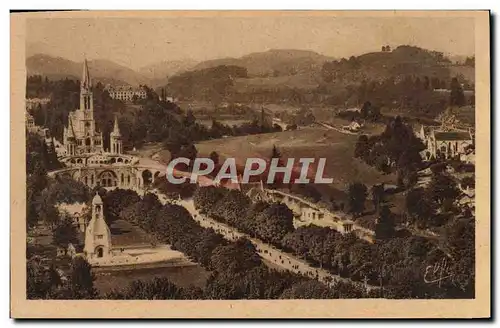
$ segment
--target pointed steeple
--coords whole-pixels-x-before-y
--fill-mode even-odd
[[[68,138],[75,138],[75,134],[73,125],[71,117],[71,116],[72,115],[68,116],[68,127],[67,131],[68,135]]]
[[[114,128],[112,132],[110,134],[110,144],[111,150],[109,151],[113,154],[121,154],[122,152],[122,144],[121,135],[118,124],[117,116],[115,114]]]
[[[114,125],[113,132],[112,132],[114,136],[118,136],[117,137],[121,136],[121,135],[118,123],[117,117],[115,114]]]
[[[83,68],[81,84],[81,88],[84,89],[91,89],[91,85],[92,86],[90,77],[88,65],[87,60],[85,57]]]

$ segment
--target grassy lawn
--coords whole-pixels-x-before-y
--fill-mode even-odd
[[[151,245],[152,240],[150,236],[143,230],[137,226],[132,224],[127,221],[119,219],[113,222],[110,225],[112,247],[140,246]]]
[[[235,157],[237,164],[244,165],[246,158],[257,157],[269,159],[273,145],[277,146],[283,158],[295,158],[297,164],[300,157],[310,157],[315,159],[317,164],[319,158],[326,158],[326,163],[324,176],[333,178],[333,184],[329,186],[344,191],[350,183],[357,181],[370,185],[382,182],[390,184],[394,183],[395,175],[385,175],[364,163],[353,158],[353,154],[357,136],[344,134],[336,131],[317,127],[307,127],[294,131],[290,131],[228,138],[199,142],[196,146],[199,156],[208,156],[211,151],[216,151],[222,160],[229,157]]]

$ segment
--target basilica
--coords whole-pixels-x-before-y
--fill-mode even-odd
[[[87,60],[84,63],[81,83],[80,88],[80,108],[69,113],[68,118],[68,123],[63,132],[63,143],[65,150],[65,154],[68,156],[82,155],[92,153],[104,153],[103,138],[102,132],[99,132],[94,119],[94,106],[92,88],[92,82],[90,76]],[[123,150],[121,136],[117,119],[115,116],[114,128],[110,135],[110,154],[121,154]]]
[[[63,142],[68,156],[87,153],[103,152],[103,139],[102,132],[98,132],[94,119],[94,115],[92,85],[87,60],[84,61],[82,78],[80,88],[80,108],[68,114],[68,123],[63,132]]]
[[[65,168],[49,174],[55,176],[68,176],[92,188],[99,186],[106,188],[141,188],[153,182],[163,169],[160,165],[153,166],[141,164],[138,157],[130,155],[124,153],[121,134],[117,117],[115,116],[113,129],[110,134],[110,139],[109,147],[105,147],[103,140],[103,134],[99,130],[94,117],[94,110],[92,86],[92,82],[87,61],[85,60],[83,66],[83,71],[80,86],[80,108],[69,113],[67,125],[64,127],[62,143],[57,142],[56,149],[60,161],[64,164]]]

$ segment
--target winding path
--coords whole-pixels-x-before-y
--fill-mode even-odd
[[[199,223],[202,227],[211,228],[222,235],[229,240],[235,240],[241,237],[247,238],[255,245],[259,255],[263,258],[283,269],[306,276],[317,279],[332,287],[336,282],[340,281],[353,284],[359,287],[364,288],[368,291],[379,288],[378,286],[374,286],[355,281],[332,274],[324,269],[311,267],[307,262],[298,258],[291,254],[287,253],[268,244],[259,239],[250,236],[237,230],[233,227],[219,222],[211,218],[200,213],[195,207],[192,199],[176,201],[173,202],[180,205],[189,211],[195,221]],[[156,191],[156,193],[163,204],[169,200],[166,196]]]

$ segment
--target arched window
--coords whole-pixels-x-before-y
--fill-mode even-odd
[[[99,177],[100,185],[102,185],[104,187],[112,187],[117,185],[117,178],[115,174],[113,172],[109,171],[104,171]]]

